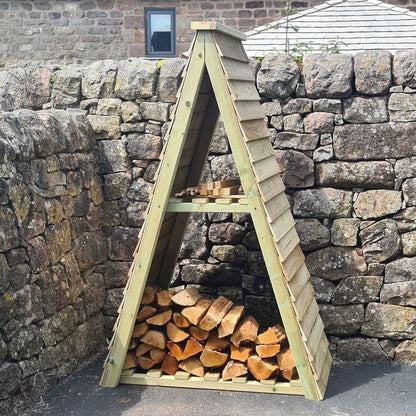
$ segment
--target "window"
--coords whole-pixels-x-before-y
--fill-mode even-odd
[[[145,11],[146,35],[146,55],[150,57],[155,56],[161,57],[166,56],[176,56],[176,50],[175,19],[175,9],[170,8],[162,9],[146,8]]]

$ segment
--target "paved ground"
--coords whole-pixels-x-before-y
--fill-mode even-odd
[[[416,367],[394,365],[390,363],[350,365],[333,367],[325,400],[320,402],[310,401],[301,396],[294,396],[173,388],[149,387],[121,385],[116,388],[100,388],[98,384],[103,358],[100,358],[56,387],[26,415],[37,416],[174,416],[209,416],[304,416],[416,416]]]

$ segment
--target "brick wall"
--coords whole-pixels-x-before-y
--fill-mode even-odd
[[[184,0],[180,1],[166,0],[143,1],[139,0],[76,0],[68,1],[56,0],[29,2],[0,0],[0,67],[11,67],[37,61],[56,64],[79,63],[86,63],[101,59],[123,59],[129,56],[144,56],[144,20],[143,13],[144,7],[175,7],[177,19],[177,54],[186,51],[194,33],[189,29],[192,20],[214,20],[243,31],[247,31],[280,18],[285,2],[280,0],[246,0],[242,1],[230,0]],[[307,9],[323,2],[321,0],[293,1],[293,6],[300,10]],[[415,0],[389,0],[390,3],[416,10]]]

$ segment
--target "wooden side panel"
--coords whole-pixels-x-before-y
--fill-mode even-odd
[[[271,223],[271,227],[273,235],[276,241],[280,241],[289,231],[295,225],[295,221],[289,208],[285,211]]]
[[[309,282],[304,285],[304,286],[294,304],[295,308],[295,311],[298,317],[299,321],[303,318],[311,302],[314,301],[314,291],[311,283]]]
[[[216,45],[221,56],[233,59],[239,61],[248,63],[249,61],[244,48],[240,40],[230,37],[218,32],[214,32],[214,37]]]
[[[262,198],[265,203],[281,193],[284,192],[285,188],[282,180],[279,174],[274,175],[274,176],[267,179],[263,181],[259,182],[259,187]]]
[[[245,143],[249,154],[250,159],[252,163],[261,160],[270,156],[274,156],[274,151],[270,142],[270,140],[267,136],[266,138],[256,140],[252,140]]]
[[[298,235],[294,227],[293,227],[281,238],[277,244],[277,248],[282,262],[284,262],[290,254],[300,242]]]
[[[307,282],[309,281],[309,272],[305,264],[302,264],[302,265],[297,271],[293,277],[289,282],[289,289],[291,293],[293,299],[296,300]]]
[[[316,301],[313,299],[310,303],[308,307],[307,311],[304,315],[300,323],[301,328],[304,336],[307,339],[312,329],[316,319],[319,313],[319,307]]]
[[[264,114],[257,119],[251,119],[245,120],[240,122],[240,127],[243,133],[245,140],[249,141],[251,140],[255,140],[263,138],[269,138],[269,132],[266,126]]]
[[[318,315],[310,334],[307,340],[307,348],[309,353],[313,360],[314,359],[315,359],[317,354],[319,342],[320,342],[321,338],[324,333],[324,324],[320,316]]]
[[[238,117],[240,121],[252,120],[254,119],[256,120],[260,118],[265,115],[262,109],[257,101],[234,101],[234,105],[236,109]]]
[[[270,223],[271,223],[290,207],[290,204],[285,192],[280,192],[282,193],[276,195],[271,199],[265,202],[265,207],[268,218]]]
[[[247,81],[254,83],[255,79],[254,70],[245,62],[238,61],[224,57],[223,57],[221,61],[223,69],[228,80],[232,80]]]
[[[300,247],[301,246],[297,246],[282,263],[284,272],[287,280],[290,281],[291,279],[300,267],[304,263],[305,257]]]
[[[259,182],[267,179],[273,176],[280,174],[280,170],[278,165],[273,155],[265,158],[257,161],[252,164],[256,178]]]
[[[260,97],[256,88],[253,82],[249,81],[231,80],[229,83],[231,95],[235,101],[259,101]]]

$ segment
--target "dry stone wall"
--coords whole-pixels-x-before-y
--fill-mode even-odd
[[[158,62],[132,58],[125,61],[98,61],[86,66],[74,65],[62,68],[35,66],[0,72],[0,323],[0,413],[9,414],[19,403],[36,398],[57,379],[83,361],[104,343],[104,333],[110,337],[154,179],[185,61],[178,58]],[[393,56],[386,52],[368,52],[355,55],[308,55],[301,68],[286,56],[276,55],[252,64],[277,160],[280,165],[333,354],[338,360],[416,362],[416,155],[415,52]],[[191,217],[172,285],[196,284],[206,295],[225,295],[251,312],[263,325],[274,324],[279,317],[254,229],[248,214],[196,214]],[[218,180],[238,176],[221,121],[217,127],[202,181]]]

